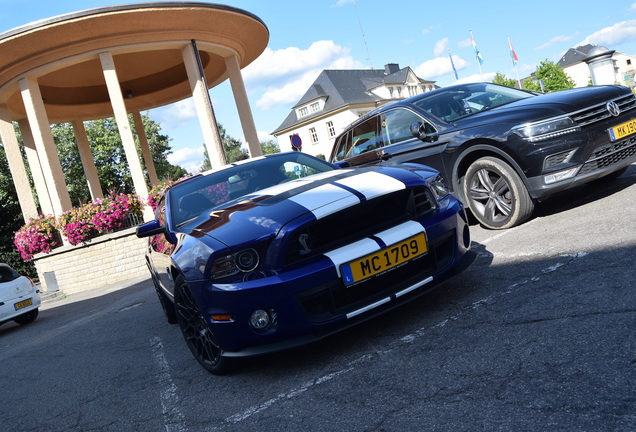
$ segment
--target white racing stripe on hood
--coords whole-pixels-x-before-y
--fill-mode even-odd
[[[368,200],[378,196],[384,195],[395,191],[402,190],[406,187],[404,183],[392,177],[376,172],[367,172],[358,175],[338,180],[334,183],[340,184],[353,189],[364,195]]]
[[[289,198],[292,201],[310,210],[314,215],[318,219],[334,213],[351,206],[358,204],[360,200],[357,196],[342,188],[331,184],[326,184]]]
[[[381,249],[377,242],[370,238],[366,238],[353,243],[323,254],[332,261],[335,266],[339,277],[341,277],[340,268],[341,265],[357,259],[375,252]],[[413,221],[408,221],[399,225],[376,234],[374,236],[380,238],[388,246],[392,245],[420,233],[425,232],[423,226],[417,222]]]
[[[377,237],[381,239],[387,246],[395,244],[424,231],[423,227],[420,223],[413,221],[408,221],[404,223],[384,231],[375,235]]]

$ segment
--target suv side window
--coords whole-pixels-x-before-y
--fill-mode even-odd
[[[411,124],[418,122],[424,124],[425,130],[427,134],[435,132],[434,128],[421,117],[408,109],[398,108],[386,112],[382,114],[382,126],[385,139],[385,145],[395,144],[406,140],[414,138],[410,130]]]
[[[373,150],[377,149],[383,146],[382,133],[378,123],[378,116],[373,116],[354,128],[352,132],[352,145],[351,149],[347,155],[347,157],[351,157]]]

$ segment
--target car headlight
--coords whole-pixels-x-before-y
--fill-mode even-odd
[[[513,132],[525,139],[534,142],[556,137],[574,132],[579,131],[580,127],[569,117],[562,117],[540,122],[528,123],[514,127]]]
[[[234,275],[243,272],[249,272],[255,270],[258,266],[260,259],[258,253],[253,248],[247,248],[231,254],[225,255],[215,259],[212,268],[211,274],[213,279],[218,279]]]
[[[438,200],[445,197],[451,193],[444,179],[440,174],[434,178],[429,179],[429,183],[433,192],[435,196]]]

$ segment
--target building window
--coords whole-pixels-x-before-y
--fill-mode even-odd
[[[394,91],[393,87],[388,87],[389,93],[390,93],[390,97],[393,98],[393,89]]]
[[[401,87],[397,87],[398,98],[401,98],[402,97],[401,93],[402,95],[402,89]]]
[[[307,107],[304,107],[299,110],[300,117],[303,117],[308,115],[308,111]]]
[[[329,121],[325,124],[327,125],[328,133],[329,137],[334,137],[336,134],[335,128],[332,121]]]
[[[413,86],[408,86],[409,97],[410,96],[415,96],[417,93],[417,87]]]
[[[317,132],[315,128],[310,128],[309,131],[311,137],[312,143],[313,144],[317,144],[318,142],[318,137]]]
[[[310,105],[310,109],[312,113],[318,112],[320,109],[319,103],[317,102],[314,103]]]
[[[631,65],[631,59],[627,59],[627,61],[626,59],[627,65]]]

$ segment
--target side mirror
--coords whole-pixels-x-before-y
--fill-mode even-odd
[[[152,236],[165,232],[165,228],[158,220],[154,220],[143,224],[137,227],[136,232],[136,237],[140,238]]]
[[[415,122],[411,124],[410,129],[411,134],[415,137],[423,141],[427,138],[427,135],[425,131],[425,128],[422,122]]]

